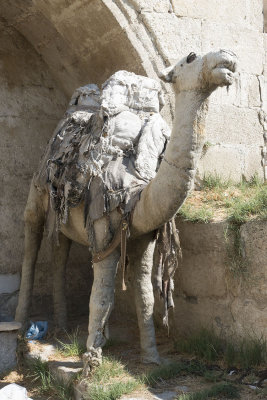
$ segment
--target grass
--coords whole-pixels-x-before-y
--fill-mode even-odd
[[[103,362],[100,366],[95,369],[92,374],[88,381],[88,386],[87,399],[94,400],[114,400],[119,399],[122,395],[130,393],[143,383],[140,381],[142,380],[133,378],[122,363],[109,357],[104,357]]]
[[[40,393],[52,394],[56,395],[58,399],[67,400],[73,400],[73,385],[72,380],[67,384],[57,379],[53,376],[49,370],[47,362],[43,362],[41,359],[37,359],[33,361],[31,361],[28,365],[29,370],[28,374],[28,378],[31,378],[32,382],[37,383],[37,391]]]
[[[150,386],[155,386],[158,382],[176,377],[179,375],[185,375],[190,374],[203,376],[206,370],[205,365],[201,362],[195,360],[191,361],[186,361],[174,362],[164,366],[158,367],[154,369],[147,374],[141,377],[142,382]]]
[[[216,398],[220,399],[225,398],[230,399],[235,398],[239,398],[239,390],[237,387],[230,383],[222,383],[214,385],[210,388],[206,389],[193,393],[187,394],[183,394],[179,396],[178,396],[177,400],[205,400],[211,398]]]
[[[176,344],[176,349],[180,352],[182,352],[196,355],[198,357],[205,360],[205,361],[212,362],[218,359],[223,353],[223,349],[224,343],[212,330],[202,329],[200,331],[193,334],[185,339],[180,339]]]
[[[58,343],[60,344],[60,348],[58,350],[63,356],[67,357],[80,356],[84,353],[86,352],[86,346],[80,343],[78,336],[79,332],[78,328],[70,334],[66,333],[68,341],[68,343],[62,342],[61,340],[57,339]]]
[[[192,354],[208,362],[212,362],[220,360],[223,360],[226,365],[232,367],[234,366],[246,369],[250,367],[256,367],[264,364],[267,360],[267,345],[266,340],[262,338],[250,337],[242,339],[238,341],[227,341],[215,334],[212,330],[202,329],[187,338],[178,340],[175,345],[176,350],[185,353]]]
[[[262,183],[256,175],[249,181],[243,181],[238,184],[234,184],[231,180],[224,180],[217,175],[208,175],[203,178],[202,185],[202,190],[193,192],[186,201],[179,211],[179,214],[184,220],[194,222],[202,222],[206,223],[218,219],[226,219],[232,224],[241,224],[253,218],[263,219],[267,219],[267,183]]]

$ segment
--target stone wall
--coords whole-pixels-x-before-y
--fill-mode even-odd
[[[187,335],[204,327],[212,329],[224,337],[243,337],[254,336],[267,338],[267,266],[266,262],[267,246],[266,240],[267,228],[267,221],[252,221],[242,225],[240,232],[240,240],[243,257],[240,265],[237,264],[233,246],[233,233],[226,239],[227,223],[223,222],[206,224],[177,221],[180,235],[183,257],[175,276],[174,310],[170,312],[170,332],[173,337]],[[135,318],[134,296],[131,283],[131,274],[126,293],[121,291],[121,271],[119,271],[117,282],[116,294],[115,315],[125,316]],[[157,329],[162,329],[163,303],[155,292],[155,306],[154,315]]]
[[[19,275],[23,254],[23,214],[28,194],[31,177],[38,165],[41,156],[54,128],[66,108],[66,97],[59,88],[42,59],[25,39],[2,19],[0,23],[0,66],[1,70],[0,79],[0,98],[1,142],[0,151],[1,155],[0,174],[1,187],[0,200],[0,238],[1,242],[0,251],[0,318],[10,317],[14,313],[20,281]],[[88,308],[88,304],[90,281],[90,259],[87,249],[80,246],[74,246],[69,264],[73,267],[68,269],[68,282],[72,282],[68,291],[73,300],[73,305],[79,303],[81,311],[86,312]],[[38,262],[35,287],[37,304],[43,304],[43,309],[47,308],[47,294],[51,294],[52,272],[50,268],[50,245],[44,240]]]
[[[220,48],[229,48],[237,53],[239,60],[239,71],[237,80],[229,90],[220,89],[212,95],[207,122],[208,141],[199,168],[199,177],[208,172],[215,173],[238,180],[243,176],[248,178],[257,172],[263,178],[263,157],[267,166],[267,151],[264,147],[264,131],[266,124],[262,111],[266,109],[266,61],[267,35],[263,33],[263,0],[227,0],[223,2],[216,0],[91,0],[34,0],[2,0],[0,4],[1,30],[0,48],[1,58],[0,94],[2,131],[1,150],[1,200],[0,220],[1,224],[0,279],[10,282],[10,274],[14,274],[11,289],[0,289],[0,303],[10,304],[10,310],[14,311],[17,289],[16,284],[23,254],[23,211],[32,174],[35,170],[46,143],[66,106],[68,100],[75,88],[90,82],[101,83],[115,71],[125,69],[158,79],[158,72],[179,58],[191,52],[203,53]],[[86,311],[91,279],[87,249],[74,246],[69,264],[67,277],[69,302],[75,310]],[[44,242],[38,262],[35,289],[35,310],[43,308],[50,312],[47,301],[51,296],[51,278],[49,246]],[[162,113],[171,125],[173,115],[174,98],[171,85],[162,83],[167,103]],[[267,146],[267,134],[265,140]]]

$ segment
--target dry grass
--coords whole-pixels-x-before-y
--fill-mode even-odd
[[[253,177],[249,182],[243,181],[238,184],[233,184],[230,180],[225,181],[216,176],[208,176],[203,179],[202,186],[202,190],[193,192],[186,201],[179,211],[179,215],[185,220],[193,222],[215,222],[225,219],[232,223],[243,223],[254,218],[263,219],[267,219],[267,183],[260,182],[257,177]]]

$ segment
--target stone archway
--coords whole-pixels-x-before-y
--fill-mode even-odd
[[[3,0],[0,5],[2,40],[0,44],[0,58],[2,75],[0,85],[2,109],[1,140],[2,177],[4,190],[2,194],[0,217],[2,227],[0,235],[3,244],[0,251],[0,275],[9,277],[13,274],[13,281],[19,282],[17,274],[20,270],[23,250],[23,212],[27,197],[30,179],[37,166],[45,145],[64,110],[69,98],[76,87],[91,82],[101,83],[118,69],[125,69],[141,74],[156,73],[138,41],[133,36],[132,31],[127,31],[125,21],[122,15],[115,17],[105,1],[93,0],[89,1],[81,0],[70,1],[56,0],[45,1],[17,0],[11,3]],[[89,280],[87,248],[74,247],[70,262],[73,268],[68,271],[70,285],[68,289],[70,297],[76,298],[75,304],[84,303],[80,308],[81,313],[87,309]],[[51,277],[49,270],[49,247],[46,243],[41,249],[35,282],[35,301],[40,309],[49,310],[49,300]],[[8,309],[13,312],[15,307],[17,286],[13,284]]]

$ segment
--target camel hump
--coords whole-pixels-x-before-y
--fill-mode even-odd
[[[142,189],[154,177],[159,166],[162,154],[170,135],[170,129],[162,118],[159,112],[163,104],[161,87],[158,81],[126,71],[119,71],[110,77],[102,86],[102,91],[95,84],[89,84],[75,90],[72,96],[68,107],[53,136],[50,141],[39,170],[35,177],[35,182],[41,186],[47,185],[49,191],[52,209],[58,222],[53,226],[59,226],[67,222],[69,208],[77,206],[83,199],[85,202],[85,222],[87,226],[92,226],[95,220],[110,212],[118,206],[126,213],[131,211]]]

